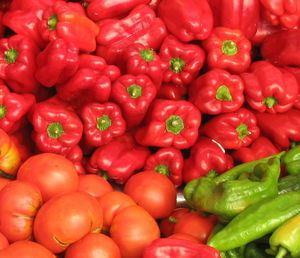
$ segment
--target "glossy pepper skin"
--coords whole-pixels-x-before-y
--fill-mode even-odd
[[[237,29],[241,30],[244,35],[250,40],[256,33],[259,22],[260,5],[260,1],[258,0],[208,0],[208,4],[209,3],[213,12],[214,18],[214,27],[220,27],[220,26],[229,28],[233,29]]]
[[[262,113],[258,112],[255,114],[257,121],[257,123],[260,129],[262,134],[266,136],[275,144],[281,149],[289,149],[292,141],[295,142],[300,141],[300,110],[299,110],[293,108],[285,112],[273,114],[264,112]]]
[[[262,8],[262,17],[263,17],[272,25],[280,25],[286,28],[290,29],[295,27],[298,25],[300,16],[300,1],[298,0],[280,0],[274,1],[264,0],[260,0]]]
[[[244,84],[242,80],[239,75],[233,75],[225,70],[221,69],[212,69],[203,74],[193,81],[189,88],[189,100],[198,107],[201,112],[207,114],[216,115],[222,113],[226,113],[235,111],[239,109],[244,103]]]
[[[170,178],[170,179],[175,185],[176,186],[180,186],[182,183],[182,176],[183,162],[184,160],[181,151],[173,147],[164,147],[166,148],[161,148],[156,152],[148,157],[145,163],[144,170],[153,170],[164,175],[165,175]]]
[[[42,19],[39,23],[38,28],[43,40],[47,41],[51,41],[56,39],[61,38],[67,41],[70,41],[77,45],[80,50],[86,52],[92,52],[96,50],[96,36],[99,32],[99,29],[97,25],[85,15],[85,12],[82,6],[78,3],[67,2],[61,1],[57,1],[50,7],[49,7],[43,12]]]
[[[123,55],[123,60],[125,68],[125,73],[135,75],[143,74],[148,76],[152,80],[158,90],[160,88],[162,81],[163,72],[162,71],[162,63],[158,54],[154,50],[144,46],[143,44],[135,43],[127,47]]]
[[[173,239],[161,238],[154,241],[148,246],[144,250],[142,258],[158,258],[162,257],[169,258],[195,258],[193,257],[202,258],[221,258],[220,253],[216,249],[203,244],[194,243],[190,241],[182,239]]]
[[[286,221],[296,215],[300,212],[300,191],[292,191],[279,195],[265,198],[255,204],[251,205],[231,220],[223,229],[218,232],[209,240],[207,244],[221,251],[224,251],[239,247],[258,239],[272,232]]]
[[[84,141],[89,145],[95,147],[101,146],[109,143],[112,139],[125,133],[126,129],[126,123],[122,115],[122,111],[117,104],[110,102],[102,103],[93,102],[88,104],[83,107],[80,113],[80,117],[83,123],[83,127]]]
[[[16,131],[22,127],[27,122],[26,117],[28,112],[35,102],[35,98],[33,94],[18,94],[10,91],[4,84],[0,83],[0,128],[4,130],[5,132],[10,134]]]
[[[270,248],[268,251],[269,253],[274,255],[278,258],[286,257],[289,253],[291,257],[299,257],[300,255],[300,249],[299,245],[300,237],[300,214],[297,214],[297,215],[288,220],[280,226],[274,231],[269,239]]]
[[[57,84],[66,82],[70,77],[74,75],[77,70],[79,66],[79,50],[77,46],[73,43],[60,38],[58,38],[48,43],[46,47],[43,51],[38,54],[36,61],[37,65],[37,69],[35,73],[36,78],[43,86],[48,87],[52,87]]]
[[[188,183],[184,189],[184,195],[187,201],[191,206],[199,211],[203,211],[216,214],[227,219],[229,219],[235,216],[250,206],[262,199],[271,196],[276,196],[278,191],[277,182],[280,175],[280,158],[275,156],[274,157],[242,164],[238,165],[218,176],[214,177],[209,175],[206,177],[200,177]]]
[[[278,68],[267,61],[257,61],[252,63],[248,72],[241,74],[245,87],[245,94],[246,100],[250,107],[261,112],[268,112],[273,113],[280,112],[284,112],[292,108],[294,102],[298,96],[299,92],[298,85],[297,81],[294,75],[287,71],[288,70]]]
[[[100,31],[97,37],[97,55],[102,56],[110,64],[118,64],[122,58],[122,54],[128,46],[134,43],[138,43],[155,50],[159,49],[163,40],[167,35],[167,30],[162,20],[157,17],[153,9],[147,5],[141,4],[132,9],[130,13],[125,17],[121,19],[106,19],[102,20],[98,23]]]
[[[186,99],[186,96],[188,92],[188,88],[187,85],[178,85],[171,83],[162,83],[162,84],[157,93],[157,98],[175,100],[179,100]]]
[[[0,154],[1,152],[0,159],[0,169],[2,176],[13,178],[16,174],[18,169],[21,164],[21,157],[18,149],[14,142],[11,138],[5,131],[0,128]]]
[[[289,66],[285,66],[284,69],[291,73],[295,76],[296,79],[298,84],[298,88],[299,92],[293,104],[293,108],[300,109],[300,69],[299,67]]]
[[[253,112],[245,108],[241,108],[234,112],[219,115],[214,117],[204,124],[200,129],[200,133],[212,139],[213,139],[226,149],[238,149],[249,145],[258,137],[260,133],[260,129],[257,124],[256,117]]]
[[[225,69],[226,70],[233,73],[238,73],[245,72],[248,68],[251,62],[251,42],[244,36],[240,30],[236,29],[232,29],[225,27],[214,27],[214,28],[208,38],[203,41],[202,44],[207,53],[207,64],[210,69],[215,68]]]
[[[251,145],[247,147],[243,147],[239,149],[232,152],[231,154],[234,160],[235,161],[239,163],[243,163],[261,159],[279,153],[280,151],[267,137],[263,136],[260,136],[256,139],[255,139]]]
[[[147,75],[138,75],[136,76],[127,74],[118,78],[114,83],[112,87],[111,94],[110,98],[116,103],[120,106],[128,128],[132,128],[140,124],[146,115],[147,112],[150,105],[156,96],[156,87]]]
[[[177,85],[185,85],[190,83],[197,75],[204,64],[205,54],[203,49],[197,45],[193,44],[185,44],[181,42],[172,35],[168,35],[164,40],[160,49],[159,55],[162,62],[163,74],[163,81],[166,83],[173,83]]]
[[[213,27],[213,16],[211,8],[206,0],[192,0],[188,1],[180,0],[175,1],[171,0],[162,0],[158,6],[158,14],[162,19],[166,25],[169,31],[176,37],[183,42],[189,42],[193,40],[202,40],[208,37]]]
[[[286,173],[291,175],[300,174],[300,145],[296,145],[287,151],[283,157],[281,159],[282,163],[284,164]]]
[[[7,85],[14,91],[18,93],[33,93],[38,89],[39,85],[34,75],[36,70],[36,66],[35,59],[39,52],[39,50],[35,42],[30,38],[26,36],[20,35],[14,35],[8,38],[4,38],[0,39],[0,79],[4,80]]]
[[[190,148],[196,141],[198,137],[198,132],[201,121],[201,112],[191,103],[184,100],[173,100],[155,99],[152,104],[147,115],[146,124],[138,128],[135,133],[135,138],[139,144],[146,146],[167,147],[174,147],[180,149]]]
[[[106,61],[101,57],[93,55],[87,54],[81,54],[79,57],[79,67],[75,74],[66,82],[61,84],[58,84],[56,88],[58,93],[59,97],[71,103],[75,109],[79,109],[86,104],[92,102],[98,102],[102,103],[107,102],[110,96],[111,92],[111,82],[117,79],[120,75],[120,71],[118,67],[113,65],[107,65]]]
[[[147,4],[151,1],[149,0],[124,0],[120,1],[102,0],[90,0],[88,5],[86,9],[88,17],[94,21],[98,21],[103,19],[112,18],[118,17],[126,15],[129,11],[138,5],[143,4]]]
[[[44,101],[37,104],[34,108],[29,118],[31,123],[33,126],[32,139],[33,139],[38,150],[42,152],[48,152],[62,154],[66,154],[72,148],[79,143],[81,139],[83,131],[83,127],[82,123],[80,119],[75,112],[61,105],[57,105],[48,101]]]
[[[184,160],[183,175],[184,182],[187,183],[199,177],[202,177],[213,171],[219,173],[225,172],[233,167],[234,165],[232,157],[227,153],[225,151],[218,143],[206,137],[200,136],[195,144],[192,146],[190,156]]]
[[[110,178],[119,184],[124,184],[130,176],[138,170],[143,168],[145,164],[146,158],[150,155],[150,151],[146,147],[140,146],[137,144],[132,136],[128,134],[123,135],[115,138],[112,141],[105,145],[97,148],[92,154],[87,164],[86,168],[88,172],[93,173],[104,173]]]

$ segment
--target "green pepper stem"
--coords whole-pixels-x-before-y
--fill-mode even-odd
[[[127,91],[129,94],[131,98],[139,98],[142,94],[142,87],[136,84],[132,84],[131,86],[127,87]]]
[[[153,61],[154,59],[154,53],[152,49],[144,49],[140,51],[140,55],[143,60],[149,62]]]
[[[19,54],[19,52],[14,48],[12,48],[4,52],[5,56],[5,61],[10,64],[15,62]]]
[[[49,124],[47,128],[47,132],[49,137],[53,139],[56,139],[60,137],[64,132],[64,130],[61,124],[57,122],[56,122]]]
[[[91,2],[85,1],[83,3],[82,1],[82,6],[85,8],[87,8],[90,3]]]
[[[276,258],[281,258],[285,257],[288,252],[286,248],[285,250],[285,248],[281,246],[278,251],[278,252],[275,257]]]
[[[169,170],[167,166],[165,165],[159,165],[155,167],[154,170],[155,171],[168,177],[169,177]]]
[[[269,108],[271,108],[278,103],[277,99],[273,97],[268,97],[264,99],[263,103]]]
[[[174,58],[170,60],[170,69],[176,73],[177,73],[181,72],[184,68],[185,67],[185,63],[182,59],[178,58]]]
[[[0,105],[0,119],[4,118],[6,114],[7,110],[5,106],[4,105]]]
[[[166,120],[166,129],[167,131],[177,135],[178,134],[184,129],[184,123],[181,117],[180,116],[172,115]]]
[[[236,55],[238,52],[237,44],[233,41],[231,40],[227,40],[223,42],[222,47],[222,53],[230,56]]]
[[[58,19],[57,15],[53,15],[49,17],[48,21],[47,25],[48,23],[48,29],[51,31],[56,30],[57,22],[58,24]]]
[[[111,122],[112,122],[110,118],[108,117],[110,116],[104,115],[102,116],[97,118],[97,123],[96,127],[101,131],[105,131],[106,130],[111,126]]]
[[[168,218],[169,222],[170,222],[174,224],[176,224],[178,220],[178,219],[172,216],[168,216],[170,217]]]
[[[245,124],[243,123],[239,125],[236,129],[236,130],[238,133],[238,137],[241,141],[242,140],[248,135],[252,133],[248,131],[248,126]]]
[[[106,171],[102,170],[98,172],[97,175],[98,175],[105,179],[106,180],[110,179],[109,178],[109,177]]]
[[[216,99],[222,101],[232,101],[232,97],[229,89],[226,85],[221,85],[217,90],[216,95]]]

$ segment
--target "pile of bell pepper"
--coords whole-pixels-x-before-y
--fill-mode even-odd
[[[18,180],[20,168],[30,157],[45,153],[60,155],[71,162],[78,175],[100,176],[120,190],[135,175],[144,171],[154,171],[165,176],[185,199],[184,205],[205,217],[214,216],[214,228],[207,239],[200,244],[186,239],[168,239],[163,234],[138,252],[138,256],[121,256],[131,258],[180,257],[184,258],[201,257],[211,258],[248,257],[300,257],[300,30],[300,0],[50,0],[1,0],[0,5],[0,179],[5,178],[10,182]],[[168,217],[155,218],[157,224]],[[56,253],[60,258],[64,254]]]

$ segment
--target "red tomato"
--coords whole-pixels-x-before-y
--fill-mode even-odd
[[[9,245],[9,243],[7,239],[4,235],[4,233],[3,235],[0,231],[0,250],[2,250],[8,247]]]
[[[59,253],[63,251],[71,244],[77,241],[90,232],[100,232],[103,222],[103,217],[102,210],[96,198],[84,192],[79,192],[79,191],[55,196],[47,202],[41,207],[36,216],[34,226],[34,236],[37,241],[54,253]]]
[[[35,215],[42,204],[42,198],[41,194],[39,190],[36,186],[26,182],[15,180],[6,185],[0,192],[0,230],[6,237],[10,243],[20,240],[25,240],[30,238],[32,234],[32,227]]]
[[[104,194],[102,197],[98,198],[99,203],[102,208],[103,212],[103,229],[104,231],[108,231],[111,225],[113,219],[117,213],[130,206],[132,206],[136,205],[136,204],[132,198],[122,192],[115,191]]]
[[[178,219],[190,212],[190,209],[186,208],[176,208],[170,215],[162,220],[161,221],[159,225],[160,225],[161,234],[165,237],[167,237],[173,234],[173,232],[176,222],[177,224]]]
[[[13,243],[6,248],[0,251],[0,258],[52,258],[56,258],[56,256],[43,246],[41,244],[27,240],[22,240],[24,241],[18,241]]]
[[[95,174],[86,174],[84,175],[80,175],[79,178],[79,186],[78,190],[86,192],[95,197],[100,197],[106,193],[108,192],[112,192],[113,190],[112,186],[111,185],[107,180],[102,177]]]
[[[168,238],[177,239],[182,239],[190,241],[196,243],[200,243],[200,240],[197,238],[189,234],[183,233],[175,233],[169,236],[168,237]]]
[[[74,166],[72,162],[66,158],[64,156],[52,153],[43,153],[32,156],[23,163],[19,169],[17,175],[17,179],[33,183],[40,189],[44,201],[48,200],[55,195],[75,191],[78,189],[78,184],[79,180],[78,175]]]
[[[117,214],[114,218],[110,230],[110,236],[116,243],[119,247],[121,251],[122,258],[139,258],[142,256],[144,248],[148,246],[151,242],[160,237],[160,233],[159,228],[154,218],[143,208],[137,205],[128,207]]]
[[[135,174],[129,178],[125,185],[124,192],[134,199],[137,203],[139,205],[148,211],[153,217],[157,219],[162,218],[169,216],[176,206],[176,188],[172,182],[169,178],[159,173],[152,171],[144,171],[139,173]]]
[[[197,238],[198,238],[201,243],[206,243],[208,238],[212,231],[215,225],[211,220],[210,218],[202,216],[200,213],[196,212],[190,212],[180,218],[175,225],[174,229],[174,233],[185,233],[193,236]]]
[[[84,236],[84,237],[67,248],[64,258],[83,258],[81,257],[88,258],[121,258],[120,250],[116,243],[109,237],[103,234],[95,233],[91,233]]]

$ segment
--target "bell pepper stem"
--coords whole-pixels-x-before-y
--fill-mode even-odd
[[[49,17],[48,22],[48,29],[51,31],[56,30],[57,22],[58,24],[58,19],[57,15],[53,15]]]
[[[277,254],[276,254],[275,258],[281,258],[285,257],[288,252],[284,247],[280,247]]]
[[[172,223],[175,224],[178,222],[178,219],[172,216],[169,216],[168,220],[170,220],[168,221]]]
[[[168,177],[169,177],[169,171],[167,166],[163,165],[159,165],[155,167],[154,170],[154,171],[159,172],[159,173],[164,175]]]
[[[19,54],[19,52],[14,48],[12,48],[4,52],[5,56],[5,61],[10,64],[12,63],[16,63],[15,62]]]
[[[127,91],[131,98],[139,98],[142,94],[142,87],[136,84],[133,84],[127,88]]]
[[[97,127],[100,131],[104,131],[108,129],[111,125],[111,121],[112,122],[110,118],[108,117],[110,116],[104,115],[98,118],[97,119]]]
[[[232,56],[237,54],[238,52],[237,44],[233,41],[231,40],[227,40],[223,42],[222,47],[222,53],[224,53],[226,55]]]
[[[277,98],[272,97],[268,97],[264,99],[263,103],[269,108],[271,108],[279,102],[275,99]]]
[[[232,97],[229,89],[226,85],[221,85],[217,90],[216,95],[216,99],[222,101],[232,101]]]
[[[0,120],[5,117],[7,109],[6,108],[4,105],[0,105]]]
[[[184,68],[185,66],[185,62],[180,58],[174,58],[170,60],[170,69],[176,73],[177,73],[181,72]]]
[[[243,140],[246,136],[250,134],[249,130],[248,132],[248,127],[247,125],[242,123],[242,124],[239,125],[236,129],[237,133],[238,131],[238,136],[240,140]]]
[[[167,131],[177,135],[178,134],[184,129],[184,123],[181,117],[179,116],[171,115],[166,121],[166,129]]]
[[[144,49],[140,51],[140,55],[143,60],[147,62],[150,62],[154,60],[154,54],[152,49]]]
[[[61,124],[57,122],[55,122],[50,124],[49,124],[47,128],[47,132],[49,137],[55,139],[59,138],[64,132],[64,130]]]

